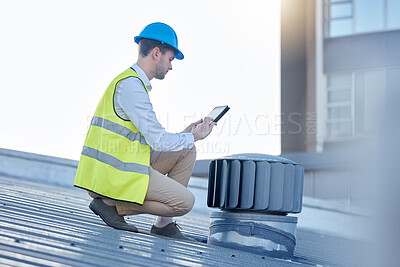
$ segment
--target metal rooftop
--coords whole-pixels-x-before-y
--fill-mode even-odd
[[[87,208],[91,198],[83,191],[72,187],[59,186],[0,176],[0,264],[16,266],[116,266],[193,266],[317,266],[352,266],[350,251],[354,254],[354,248],[358,247],[358,242],[302,229],[298,229],[295,256],[291,259],[278,259],[265,256],[206,244],[208,232],[209,220],[208,212],[200,212],[196,209],[185,216],[176,218],[178,223],[182,226],[183,232],[199,241],[194,243],[164,239],[147,234],[154,220],[153,215],[140,215],[128,217],[127,221],[137,226],[141,233],[134,233],[117,230],[108,227]]]

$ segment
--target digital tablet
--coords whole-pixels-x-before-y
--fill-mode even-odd
[[[218,122],[222,117],[230,108],[226,105],[224,106],[218,106],[213,109],[207,117],[211,117],[213,120],[210,124],[213,122]]]

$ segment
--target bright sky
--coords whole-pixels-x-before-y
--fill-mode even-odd
[[[216,0],[189,1],[185,0],[153,1],[47,0],[0,0],[0,27],[1,31],[0,56],[0,81],[1,87],[0,110],[1,118],[0,147],[78,160],[89,123],[102,94],[114,77],[137,61],[137,47],[133,39],[146,24],[158,21],[165,22],[174,28],[178,35],[180,49],[185,55],[184,61],[174,60],[173,69],[162,81],[152,80],[151,100],[161,123],[169,132],[178,132],[191,122],[207,115],[214,106],[227,104],[232,108],[207,139],[197,143],[198,159],[213,158],[238,153],[253,153],[280,154],[280,0],[254,0],[250,1]]]

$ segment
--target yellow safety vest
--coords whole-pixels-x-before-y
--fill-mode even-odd
[[[148,91],[144,83],[133,69],[129,68],[114,79],[110,84],[101,99],[90,125],[82,152],[77,171],[74,185],[112,199],[136,203],[143,204],[147,192],[149,180],[150,156],[150,147],[145,140],[143,136],[131,121],[119,117],[116,113],[114,107],[114,98],[117,86],[123,80],[129,77],[136,77],[142,82],[144,89],[148,94]]]

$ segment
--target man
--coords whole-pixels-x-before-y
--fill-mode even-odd
[[[87,134],[75,180],[75,186],[85,189],[93,199],[88,207],[95,213],[100,216],[107,225],[117,229],[138,232],[135,226],[126,223],[123,216],[146,213],[158,215],[150,233],[185,240],[191,240],[182,234],[173,220],[173,216],[181,216],[189,212],[194,204],[194,195],[186,188],[193,169],[196,156],[194,142],[205,138],[210,134],[214,125],[209,118],[192,123],[181,133],[168,133],[159,123],[153,110],[148,94],[151,89],[150,79],[163,79],[172,68],[172,62],[174,58],[181,60],[184,56],[178,48],[177,36],[171,27],[163,23],[152,23],[145,27],[135,39],[139,46],[139,54],[137,63],[116,77],[108,87],[99,103]]]

